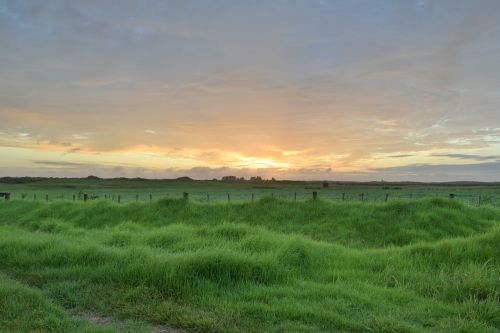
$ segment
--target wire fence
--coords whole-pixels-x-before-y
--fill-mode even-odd
[[[144,202],[152,202],[164,198],[182,198],[201,203],[246,202],[256,201],[262,198],[274,198],[286,201],[294,201],[323,200],[337,202],[358,202],[381,203],[390,202],[396,200],[415,200],[431,198],[446,198],[459,201],[471,206],[482,206],[486,205],[500,207],[500,196],[495,193],[448,192],[431,192],[423,190],[414,192],[398,192],[366,191],[335,191],[331,190],[323,191],[306,190],[301,191],[285,190],[281,191],[249,190],[219,190],[209,191],[197,190],[183,191],[179,190],[157,191],[136,191],[132,190],[114,191],[99,189],[92,191],[64,192],[50,191],[37,191],[10,193],[4,200],[26,200],[51,202],[56,201],[108,201],[117,203]]]

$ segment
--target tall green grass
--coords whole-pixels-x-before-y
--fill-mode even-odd
[[[324,201],[290,202],[268,198],[264,198],[254,203],[216,204],[209,205],[199,204],[177,199],[162,199],[151,204],[135,203],[120,205],[101,201],[82,204],[62,201],[50,203],[17,201],[2,205],[0,209],[2,218],[0,224],[14,223],[16,225],[36,224],[49,218],[61,220],[64,225],[90,229],[102,228],[128,223],[138,226],[157,227],[175,224],[198,226],[212,226],[224,223],[242,223],[253,226],[261,226],[280,233],[304,235],[316,240],[332,242],[359,248],[395,245],[399,246],[421,241],[433,241],[449,237],[468,236],[478,232],[484,232],[499,220],[500,214],[498,209],[490,208],[473,209],[454,201],[439,199],[416,201],[397,201],[386,204],[348,203],[333,203]]]
[[[69,327],[80,327],[64,316],[68,313],[91,311],[120,320],[133,320],[132,325],[161,324],[196,332],[490,332],[500,330],[500,211],[492,208],[471,208],[449,200],[431,200],[391,203],[386,205],[364,204],[340,204],[318,201],[296,203],[265,199],[252,203],[205,205],[170,199],[156,202],[119,205],[103,202],[81,204],[64,202],[44,203],[9,202],[0,204],[0,273],[0,291],[19,288],[45,304],[46,312],[40,318],[55,318],[49,330],[64,332]],[[0,313],[13,313],[0,322],[0,327],[6,331],[34,331],[38,326],[22,326],[19,313],[25,311],[14,299],[0,298]]]

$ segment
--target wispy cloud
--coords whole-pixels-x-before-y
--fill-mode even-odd
[[[32,163],[41,165],[45,166],[56,167],[73,168],[86,167],[95,167],[96,165],[97,164],[89,163],[80,163],[64,161],[60,161],[40,160],[33,160]]]
[[[413,154],[400,154],[398,155],[391,155],[385,156],[388,158],[403,158],[416,156]]]
[[[417,164],[404,166],[381,168],[374,168],[369,171],[383,179],[392,180],[406,180],[429,181],[466,181],[470,180],[493,181],[500,181],[499,171],[500,169],[500,161],[490,162],[466,164]]]
[[[455,154],[451,153],[449,154],[433,154],[430,156],[437,157],[450,158],[466,160],[484,161],[493,160],[500,160],[500,155],[484,155],[464,154]]]
[[[460,165],[450,164],[439,165],[425,164],[419,164],[397,167],[378,168],[368,169],[363,171],[341,172],[328,168],[298,168],[292,169],[270,168],[254,168],[210,167],[201,166],[188,168],[173,168],[155,169],[140,167],[127,167],[119,165],[105,165],[89,163],[75,163],[63,161],[56,162],[52,161],[34,161],[40,167],[34,168],[20,167],[16,168],[0,166],[0,175],[23,176],[29,175],[38,176],[77,177],[85,177],[89,175],[95,175],[106,178],[119,177],[138,177],[164,179],[188,176],[195,179],[206,179],[219,178],[229,175],[248,178],[257,175],[269,179],[273,177],[277,179],[306,180],[339,180],[350,181],[354,180],[363,181],[383,180],[390,181],[424,181],[431,182],[476,180],[481,181],[500,181],[498,174],[500,162],[491,162]]]
[[[72,148],[65,152],[63,155],[65,155],[81,152],[81,148],[79,147],[74,147],[76,148]]]

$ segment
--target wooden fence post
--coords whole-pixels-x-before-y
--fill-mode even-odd
[[[46,201],[48,202],[49,201],[49,197],[47,193],[46,195]]]
[[[478,198],[478,207],[481,207],[481,195],[479,195]]]
[[[361,200],[363,203],[364,199],[364,193],[361,193]]]
[[[385,197],[385,202],[389,201],[388,200],[389,194],[386,194]]]
[[[251,197],[252,203],[254,200],[254,194],[253,192]]]
[[[317,194],[319,194],[315,191],[313,192],[312,193],[313,200],[316,200],[317,198]]]
[[[227,197],[227,201],[230,202],[230,195],[228,192]]]
[[[117,200],[118,203],[122,202],[121,201],[121,197],[122,196],[118,195]]]
[[[342,195],[342,201],[345,201],[345,194],[347,193],[343,192]]]
[[[85,203],[88,199],[88,194],[84,193],[86,194],[83,194],[83,199]]]
[[[450,199],[454,199],[455,198],[455,194],[454,193],[450,193],[449,196]]]
[[[294,201],[297,201],[297,192],[294,192]]]
[[[33,200],[36,200],[36,194],[33,195]]]
[[[188,200],[189,198],[189,193],[185,192],[183,192],[183,198],[184,200]]]

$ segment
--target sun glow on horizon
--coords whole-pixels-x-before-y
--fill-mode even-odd
[[[61,6],[50,1],[35,5],[30,2],[0,1],[0,62],[0,175],[101,175],[105,176],[217,178],[226,174],[297,179],[400,180],[500,180],[500,83],[498,49],[500,33],[500,3],[478,4],[472,1],[449,2],[387,0],[382,3],[319,1],[231,1],[230,7],[211,2],[183,2],[146,0],[148,5],[124,2],[100,2],[70,1]]]

